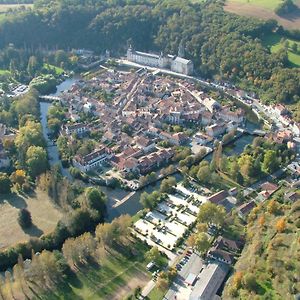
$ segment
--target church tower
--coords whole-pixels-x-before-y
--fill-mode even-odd
[[[185,56],[185,49],[183,41],[181,41],[178,49],[178,56],[182,58],[186,57]]]

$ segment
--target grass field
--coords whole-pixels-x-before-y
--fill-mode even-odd
[[[44,64],[43,67],[46,69],[55,69],[55,71],[57,75],[60,75],[65,72],[64,71],[62,68],[52,65],[48,64]]]
[[[275,19],[283,26],[288,29],[300,29],[300,15],[299,11],[285,16],[286,17],[281,17],[276,15],[274,11],[278,4],[282,2],[281,0],[227,0],[224,8],[226,11],[234,13],[245,16],[254,17],[266,20],[269,19]],[[294,3],[300,7],[300,0],[294,0]]]
[[[300,67],[300,42],[295,40],[287,39],[289,43],[288,57],[292,67]],[[267,36],[263,41],[264,46],[270,48],[271,52],[274,53],[278,52],[278,51],[284,47],[284,45],[280,42],[282,38],[283,37],[278,34],[274,34]],[[296,42],[298,45],[298,49],[299,49],[298,53],[294,53],[291,49],[291,45]]]
[[[50,201],[47,195],[43,192],[37,191],[34,195],[27,197],[15,194],[4,196],[0,196],[0,250],[18,243],[27,241],[31,237],[38,237],[46,233],[52,232],[57,223],[62,218],[62,214]],[[20,227],[17,220],[18,216],[18,211],[22,208],[26,208],[31,212],[33,223],[32,227],[25,231]]]
[[[86,300],[107,299],[114,300],[125,299],[128,295],[132,294],[133,290],[138,286],[143,287],[150,279],[150,273],[146,271],[146,263],[144,259],[144,252],[149,249],[139,242],[135,242],[133,245],[138,252],[135,257],[129,257],[124,255],[119,251],[109,249],[109,252],[104,252],[104,249],[100,254],[100,265],[91,267],[84,267],[78,271],[76,273],[70,280],[63,283],[55,293],[50,293],[47,295],[40,295],[38,299],[48,300],[57,299],[70,299],[75,300],[79,299]]]
[[[0,75],[3,75],[10,74],[10,71],[2,69],[0,69]]]
[[[6,12],[11,9],[15,9],[23,6],[27,8],[33,7],[33,4],[0,4],[0,13],[2,13]]]

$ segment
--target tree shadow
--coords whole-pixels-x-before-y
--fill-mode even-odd
[[[44,232],[40,229],[34,224],[32,224],[32,226],[28,228],[23,228],[23,231],[27,234],[33,237],[40,237]]]
[[[23,197],[22,197],[19,195],[14,193],[9,195],[0,197],[0,203],[3,202],[6,202],[12,206],[19,209],[26,208],[27,206],[27,204]],[[3,201],[2,200],[3,198]]]

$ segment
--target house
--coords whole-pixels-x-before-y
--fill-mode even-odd
[[[206,131],[207,135],[209,135],[211,137],[217,137],[223,134],[224,132],[225,134],[226,128],[225,124],[221,124],[223,123],[219,124],[214,124],[206,127]]]
[[[226,251],[230,251],[236,253],[240,252],[242,249],[244,245],[244,243],[240,241],[233,240],[225,238],[221,236],[219,236],[216,240],[214,244],[214,247],[217,249],[221,249]]]
[[[84,156],[78,155],[74,157],[73,161],[73,165],[83,172],[87,172],[97,167],[100,167],[103,162],[112,157],[112,154],[109,148],[103,147],[99,148],[101,149],[97,149],[89,154]]]
[[[149,154],[138,159],[138,167],[140,171],[141,174],[146,174],[148,173],[155,168],[158,167],[164,163],[166,163],[173,157],[174,153],[175,152],[171,149],[161,149],[161,150]]]
[[[212,98],[207,98],[209,97],[205,98],[202,102],[203,105],[208,109],[210,113],[212,113],[221,108],[221,106],[217,101]]]
[[[273,193],[279,189],[279,186],[275,184],[268,182],[263,183],[260,187],[261,189],[261,192],[258,194],[261,196],[265,199],[268,199]]]
[[[231,111],[229,107],[224,107],[219,113],[219,117],[225,121],[228,122],[234,122],[238,124],[239,124],[243,122],[245,117],[245,113],[242,109],[238,109],[235,111]]]
[[[116,165],[118,169],[122,172],[126,173],[133,172],[138,170],[138,161],[137,159],[133,157],[127,158],[126,159],[122,157],[117,161]]]
[[[201,132],[199,132],[195,134],[194,137],[193,136],[195,142],[199,145],[205,145],[213,140],[212,137],[209,136]]]
[[[253,200],[249,202],[241,205],[241,206],[238,207],[237,212],[238,210],[238,215],[244,220],[246,220],[247,217],[252,210],[256,205],[254,201]]]
[[[205,266],[199,275],[196,283],[189,297],[189,300],[214,300],[219,289],[223,283],[229,271],[229,267],[227,265],[217,262],[212,262]]]
[[[205,126],[206,126],[212,123],[212,116],[213,116],[211,112],[207,111],[206,111],[202,113],[201,116],[201,124]]]
[[[220,191],[214,194],[207,199],[209,201],[214,204],[218,205],[224,200],[225,200],[228,195],[228,192],[224,190]]]
[[[288,112],[288,111],[285,106],[281,104],[277,104],[274,108],[274,110],[273,108],[275,114],[279,117],[280,116],[286,115]]]
[[[82,123],[75,123],[77,124],[66,125],[65,127],[65,131],[67,135],[71,135],[75,133],[76,134],[81,136],[82,135],[88,131],[89,129],[87,125]]]
[[[220,262],[225,263],[229,265],[230,265],[234,264],[235,260],[234,257],[235,256],[230,253],[224,250],[216,248],[217,247],[213,247],[208,251],[207,256],[208,257],[214,259]]]
[[[155,143],[154,141],[147,138],[143,136],[139,136],[135,138],[135,143],[144,153],[148,153],[155,149]]]
[[[188,140],[188,138],[185,134],[181,133],[170,134],[170,133],[163,131],[159,133],[159,137],[162,139],[167,141],[174,145],[178,145],[177,146],[185,144]]]
[[[295,191],[291,191],[291,192],[286,193],[284,197],[285,200],[290,202],[294,202],[300,199],[300,195],[299,193]]]

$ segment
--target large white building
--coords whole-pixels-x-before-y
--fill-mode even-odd
[[[170,55],[166,55],[166,56],[161,53],[160,55],[142,52],[133,50],[131,46],[127,51],[127,60],[144,65],[154,67],[162,68],[166,68],[170,69],[175,72],[187,75],[193,74],[194,70],[194,66],[192,61],[178,56]]]

